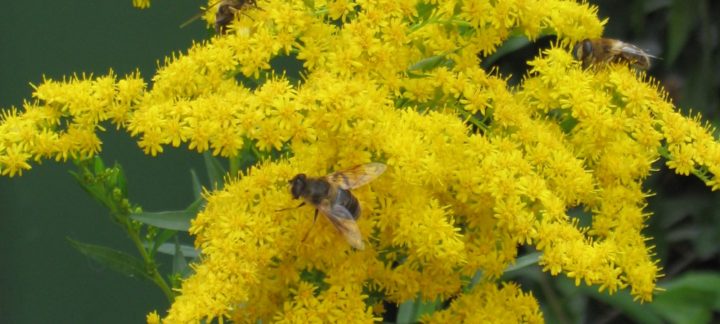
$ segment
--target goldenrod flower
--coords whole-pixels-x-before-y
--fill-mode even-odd
[[[137,8],[142,9],[149,8],[150,6],[150,0],[133,0],[133,6]]]
[[[146,319],[147,324],[159,324],[161,323],[160,318],[156,311],[150,312],[152,313],[147,314]]]
[[[483,284],[474,288],[470,293],[462,295],[451,306],[448,310],[439,311],[423,319],[429,323],[486,323],[490,322],[499,323],[543,323],[538,303],[530,294],[522,292],[519,287],[513,284],[507,284],[501,287],[497,287],[492,284]]]
[[[720,144],[711,136],[713,129],[679,113],[652,79],[620,64],[585,70],[569,53],[569,46],[581,39],[601,36],[603,25],[594,6],[567,1],[418,2],[414,1],[264,1],[235,18],[228,34],[212,38],[166,60],[147,89],[137,73],[118,80],[113,73],[103,77],[76,77],[61,81],[46,80],[34,90],[35,101],[3,113],[0,129],[0,171],[10,177],[30,168],[29,160],[91,156],[101,151],[98,135],[107,120],[136,137],[140,148],[154,157],[168,145],[234,158],[247,145],[264,152],[293,152],[275,160],[264,161],[227,183],[223,190],[206,193],[207,206],[192,223],[191,231],[203,256],[183,285],[164,322],[177,323],[218,320],[303,322],[310,321],[374,321],[372,293],[396,304],[419,296],[427,300],[458,296],[449,308],[425,319],[431,322],[542,322],[537,301],[515,284],[497,282],[507,267],[515,262],[520,244],[535,246],[542,254],[542,270],[613,293],[628,286],[635,299],[651,301],[660,269],[641,231],[649,215],[642,184],[664,148],[669,167],[681,174],[709,174],[704,180],[713,190],[720,188]],[[299,172],[319,176],[369,161],[384,161],[389,169],[370,185],[354,191],[364,210],[358,225],[368,248],[354,251],[322,216],[312,228],[312,207],[276,212],[293,205],[286,182]],[[507,77],[479,65],[512,35],[522,34],[533,40],[549,30],[558,35],[558,42],[529,62],[531,70],[518,87],[508,88]],[[271,71],[272,59],[294,55],[303,65],[302,80]],[[566,212],[575,207],[592,214],[592,226],[583,229]],[[481,283],[463,295],[468,279],[481,270]]]

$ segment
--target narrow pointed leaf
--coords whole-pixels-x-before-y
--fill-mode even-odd
[[[100,185],[90,183],[85,179],[83,175],[70,171],[70,173],[75,179],[82,189],[102,205],[112,210],[113,205],[106,192],[102,186]]]
[[[713,311],[720,311],[720,275],[713,272],[691,272],[664,283],[660,286],[666,291],[659,293],[655,300],[649,306],[666,319],[671,322],[706,323],[710,321]]]
[[[165,229],[164,229],[156,236],[152,246],[152,253],[155,254],[159,249],[162,245],[164,243],[177,234],[177,231]],[[148,242],[146,247],[150,246],[149,245],[149,242]]]
[[[187,232],[190,226],[190,221],[195,217],[196,213],[186,210],[181,210],[179,211],[146,212],[138,213],[134,213],[130,215],[130,218],[145,224],[151,225],[159,228]]]
[[[139,222],[164,229],[187,232],[189,229],[191,221],[203,207],[205,202],[204,199],[201,198],[195,201],[184,210],[174,211],[148,212],[134,213],[130,215],[130,218]]]
[[[191,169],[192,188],[194,197],[196,200],[201,198],[202,196],[202,184],[197,174],[194,169]]]
[[[93,160],[93,166],[94,172],[96,175],[102,173],[104,170],[105,172],[105,167],[104,163],[101,158],[96,156]]]
[[[208,152],[204,152],[203,156],[205,164],[207,170],[210,183],[213,188],[221,189],[223,186],[223,177],[227,172],[218,159],[213,156]]]
[[[190,245],[180,244],[179,248],[182,253],[185,257],[193,258],[197,258],[199,256],[200,252]],[[159,246],[158,252],[169,255],[175,255],[175,243],[164,243]]]
[[[659,324],[664,322],[661,317],[643,304],[637,303],[635,302],[627,290],[620,291],[612,295],[608,295],[607,292],[599,292],[597,288],[598,287],[581,285],[576,288],[592,297],[616,308],[622,311],[624,314],[635,322],[640,323]]]
[[[70,244],[81,253],[113,270],[130,277],[139,278],[144,278],[152,281],[152,279],[145,270],[144,262],[124,252],[102,246],[78,242],[70,238],[67,238]]]
[[[445,55],[437,55],[435,56],[429,57],[421,60],[416,63],[409,68],[410,71],[425,71],[430,70],[438,66],[447,59]]]
[[[517,258],[517,262],[513,265],[508,267],[505,271],[505,273],[519,270],[529,266],[537,264],[541,253],[539,252],[535,252]]]
[[[205,205],[205,201],[203,197],[199,197],[199,198],[189,205],[185,210],[195,215],[201,210],[202,210]]]
[[[183,274],[187,271],[188,265],[181,247],[182,247],[176,236],[176,240],[173,246],[174,246],[173,269],[173,273],[178,273]]]
[[[515,36],[508,39],[491,55],[486,58],[482,61],[481,66],[486,69],[488,68],[498,60],[504,56],[530,44],[530,41],[524,36]]]
[[[399,306],[396,319],[396,323],[413,323],[413,311],[415,307],[415,300],[408,300]]]

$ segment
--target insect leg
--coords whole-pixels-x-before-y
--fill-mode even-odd
[[[296,207],[285,208],[277,210],[275,211],[278,212],[292,209],[296,209],[301,207],[305,205],[307,203],[303,202],[301,204]]]
[[[307,238],[308,238],[309,234],[315,223],[317,219],[318,214],[318,210],[316,208],[315,212],[313,222],[311,226],[308,230],[304,237],[303,238],[301,242],[302,243],[304,243]]]

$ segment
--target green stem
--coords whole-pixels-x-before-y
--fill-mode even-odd
[[[139,236],[139,231],[132,225],[129,215],[123,219],[125,219],[123,226],[125,230],[140,254],[146,266],[147,271],[149,272],[154,282],[163,292],[170,303],[172,303],[174,299],[174,294],[171,288],[160,274],[158,270],[157,265],[153,259],[148,253],[143,244]]]
[[[241,155],[239,153],[238,155],[230,157],[229,160],[229,167],[230,175],[233,176],[237,175],[239,170],[240,170],[240,159]]]
[[[707,174],[706,170],[704,170],[693,167],[691,171],[690,172],[698,178],[705,183],[709,183],[710,179],[707,175]],[[664,145],[663,145],[658,148],[658,152],[661,156],[667,160],[673,160],[672,155],[669,151],[669,149]]]
[[[82,161],[75,163],[79,167],[83,186],[86,188],[90,188],[96,198],[101,198],[103,203],[110,211],[111,217],[120,225],[130,238],[141,256],[145,266],[145,270],[150,276],[156,285],[162,290],[169,302],[174,301],[174,294],[171,288],[160,274],[156,263],[153,258],[145,248],[140,237],[140,225],[136,225],[130,218],[132,207],[124,193],[117,196],[113,194],[120,188],[118,183],[125,183],[124,176],[122,181],[109,175],[120,173],[119,169],[106,168],[99,157],[96,157],[94,168],[88,161]]]
[[[477,127],[483,130],[484,133],[489,133],[490,130],[488,126],[486,125],[481,121],[476,118],[471,114],[463,109],[459,107],[456,107],[456,111],[460,113],[465,119],[465,121],[469,121],[470,122]]]
[[[252,152],[255,156],[257,160],[257,161],[261,161],[263,159],[264,155],[256,148],[254,144],[250,146]]]
[[[545,273],[540,273],[539,280],[540,287],[549,305],[549,306],[556,315],[559,323],[565,324],[570,322],[567,316],[564,311],[561,303],[557,295],[554,291]]]

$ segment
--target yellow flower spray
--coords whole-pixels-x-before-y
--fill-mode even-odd
[[[539,262],[543,270],[613,293],[628,286],[636,300],[651,301],[660,270],[642,230],[649,215],[642,184],[660,157],[679,174],[695,174],[714,190],[720,188],[720,144],[712,136],[714,130],[678,113],[653,80],[621,63],[583,69],[568,51],[578,40],[601,37],[603,26],[594,7],[569,1],[293,1],[263,0],[237,14],[226,35],[219,35],[165,61],[148,88],[137,73],[129,76],[75,77],[60,81],[47,80],[36,87],[33,101],[3,113],[0,128],[0,173],[13,176],[31,168],[30,160],[81,158],[96,155],[101,149],[97,134],[108,121],[135,136],[141,149],[154,157],[170,144],[235,160],[245,146],[268,158],[270,151],[280,158],[266,159],[241,174],[229,174],[225,189],[206,192],[207,205],[193,221],[190,230],[203,257],[183,283],[163,323],[183,323],[210,320],[301,322],[371,322],[381,315],[381,300],[399,304],[408,299],[453,300],[449,307],[422,319],[429,322],[543,322],[537,300],[515,283],[498,281],[502,273],[518,259],[518,246],[530,246],[542,253]],[[276,210],[294,206],[287,181],[300,172],[315,177],[370,161],[386,162],[388,170],[370,185],[353,191],[364,209],[358,223],[367,247],[361,251],[352,249],[326,219],[320,218],[312,229],[312,206],[281,212]],[[531,40],[547,34],[557,35],[557,42],[529,62],[530,70],[518,86],[510,89],[504,76],[480,67],[507,39],[521,35]],[[294,58],[302,64],[300,79],[272,67],[276,58]],[[592,214],[592,226],[582,228],[568,212],[572,207]],[[149,1],[134,1],[135,6],[148,7]],[[159,322],[154,312],[147,321]]]

